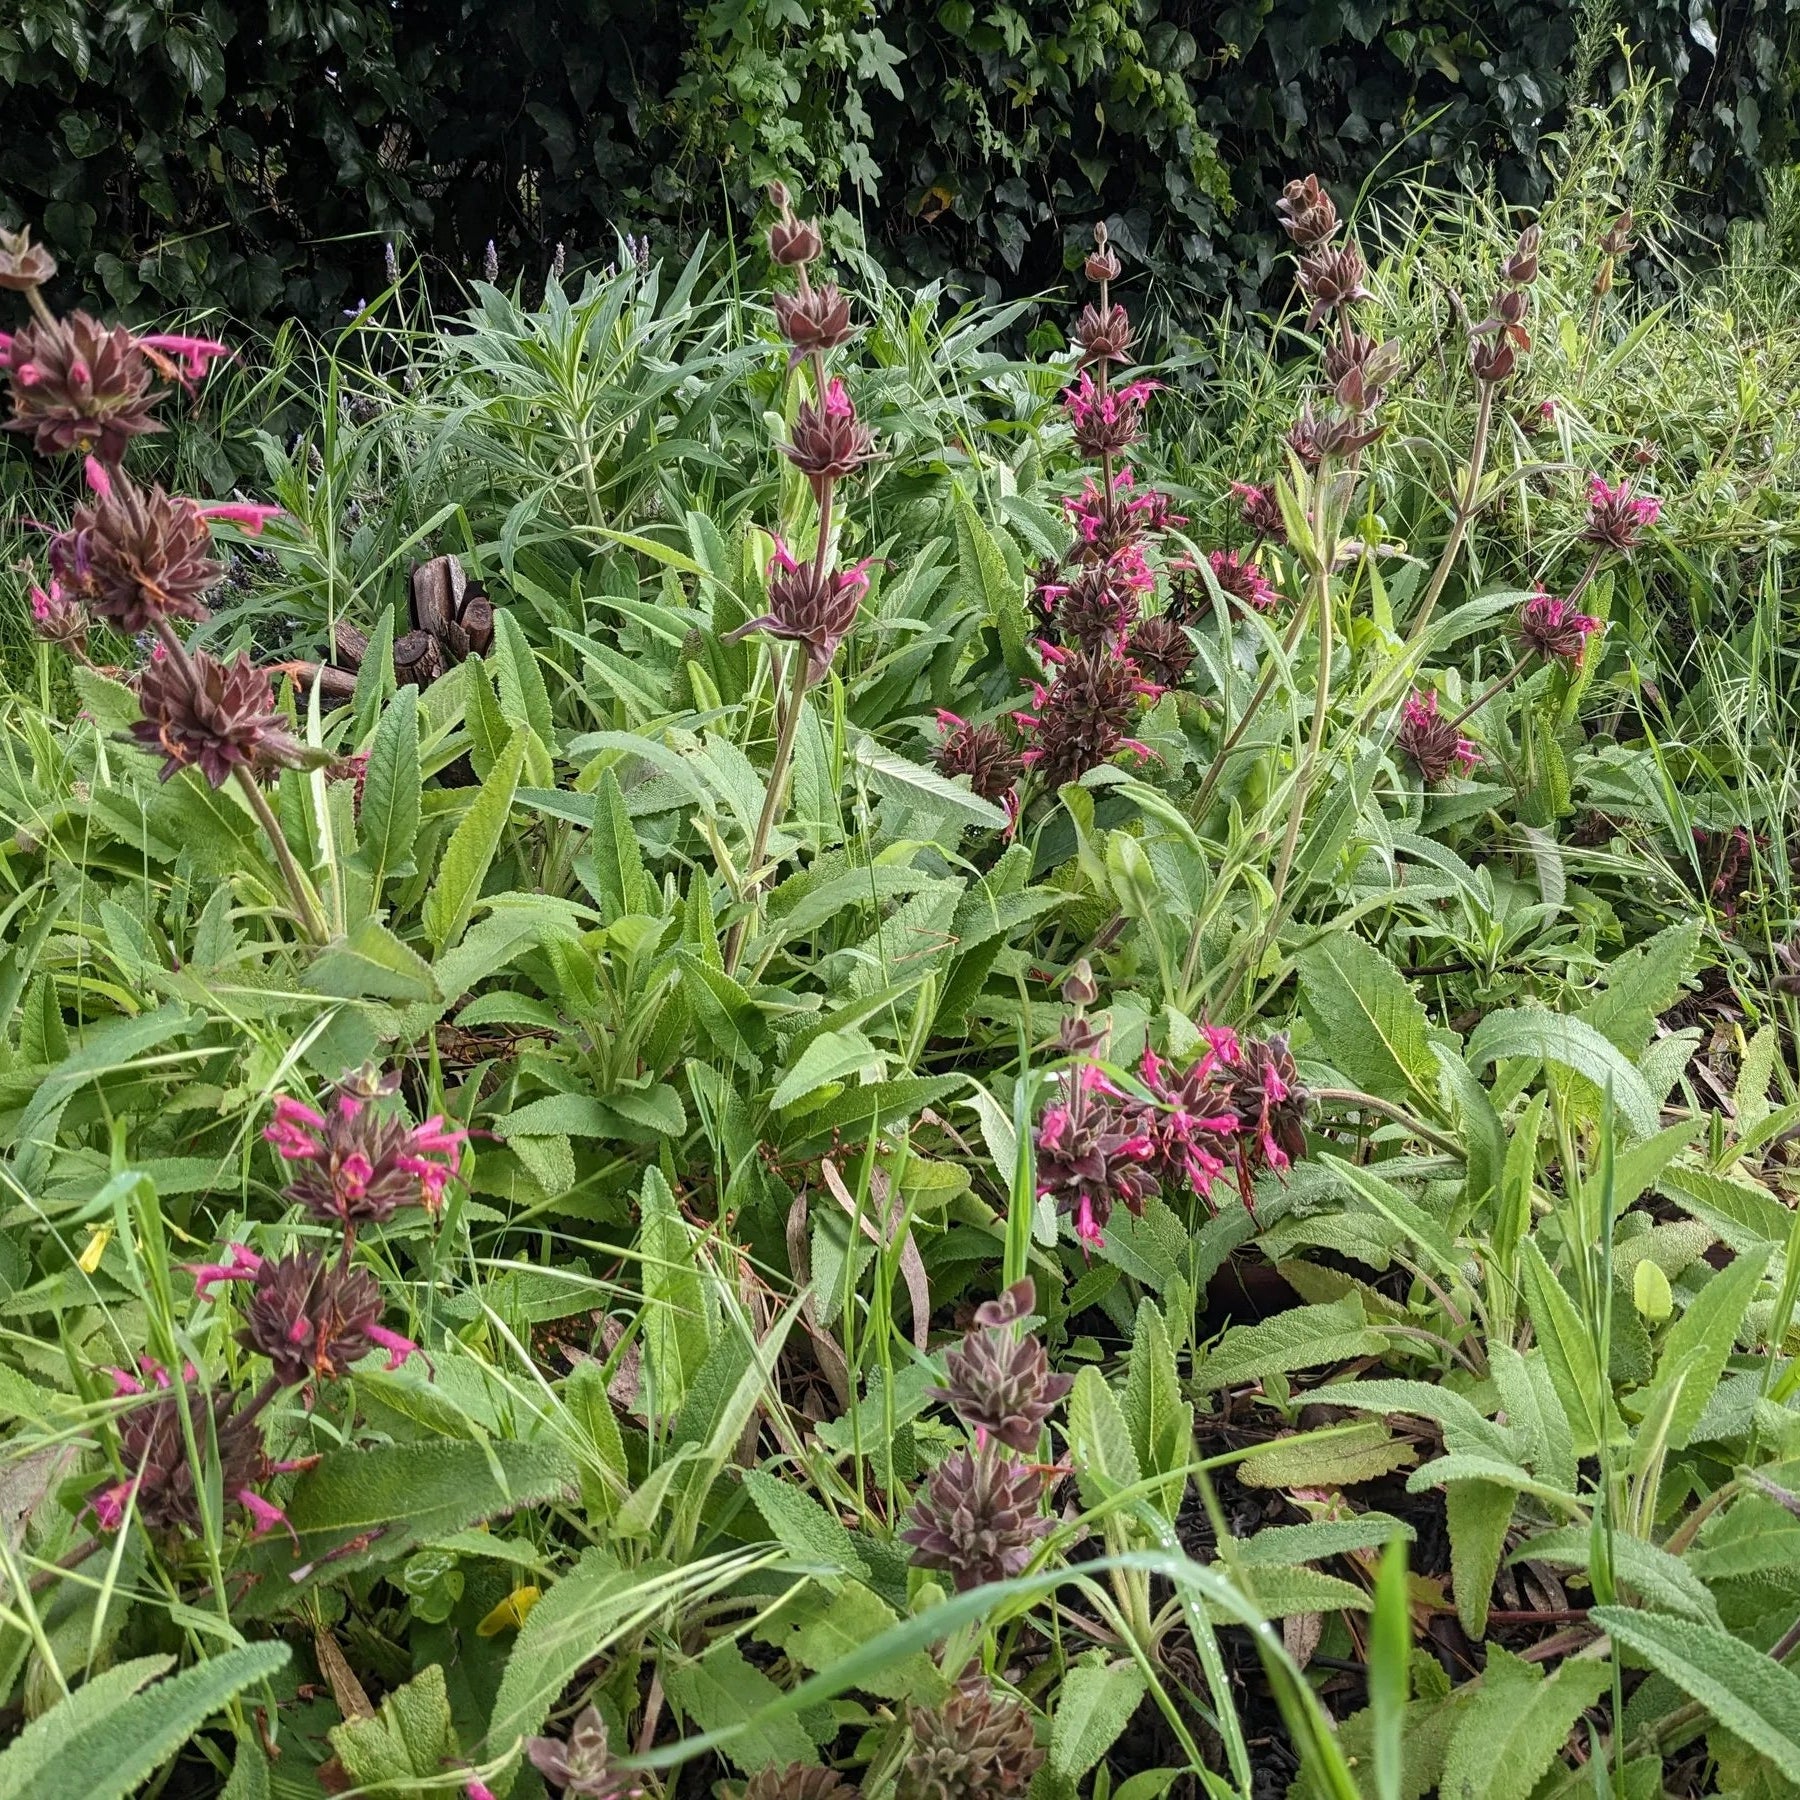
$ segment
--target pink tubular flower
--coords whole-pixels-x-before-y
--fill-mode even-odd
[[[1465,774],[1481,763],[1480,749],[1470,740],[1459,736],[1454,725],[1439,715],[1436,691],[1414,692],[1405,702],[1402,721],[1395,740],[1400,751],[1408,757],[1428,784],[1440,783],[1450,775],[1453,765],[1459,764]]]
[[[1115,474],[1110,497],[1092,476],[1087,477],[1080,495],[1065,497],[1063,507],[1083,549],[1111,556],[1145,535],[1155,535],[1187,523],[1187,517],[1175,513],[1170,496],[1159,490],[1136,491],[1133,470],[1124,467]]]
[[[99,1490],[90,1495],[89,1504],[100,1529],[107,1532],[115,1532],[123,1527],[125,1508],[132,1494],[134,1482],[124,1481]]]
[[[277,506],[245,502],[222,502],[218,503],[196,503],[196,510],[203,519],[230,523],[238,526],[249,536],[260,536],[265,526],[270,520],[283,516],[283,509]]]
[[[1084,368],[1076,385],[1064,392],[1063,401],[1077,444],[1085,455],[1095,458],[1124,451],[1141,436],[1147,399],[1161,384],[1144,378],[1115,389],[1102,389],[1094,380],[1090,371]]]
[[[188,386],[204,377],[211,362],[216,359],[229,358],[234,354],[228,346],[215,340],[181,334],[154,334],[136,338],[136,348],[151,355],[152,361],[166,377]]]
[[[1523,647],[1548,661],[1559,659],[1573,666],[1581,664],[1589,637],[1602,629],[1601,620],[1577,611],[1571,602],[1540,590],[1522,606],[1518,624],[1518,636]]]
[[[319,1219],[350,1225],[384,1220],[400,1205],[416,1202],[435,1212],[456,1169],[467,1134],[436,1116],[413,1128],[372,1103],[393,1093],[399,1077],[380,1079],[357,1077],[358,1086],[341,1086],[328,1116],[285,1096],[276,1101],[275,1116],[263,1134],[281,1157],[296,1166],[285,1193]]]
[[[262,1259],[244,1245],[235,1242],[228,1245],[224,1262],[205,1264],[184,1264],[180,1266],[195,1277],[197,1298],[210,1299],[213,1286],[218,1284],[254,1280],[262,1265]]]
[[[1590,478],[1588,490],[1589,518],[1581,537],[1587,541],[1625,554],[1635,546],[1644,531],[1660,518],[1662,503],[1657,496],[1633,494],[1629,481],[1621,481],[1616,487],[1610,486],[1597,474]]]
[[[114,1398],[143,1395],[146,1391],[143,1383],[127,1371],[117,1367],[109,1367],[102,1371],[112,1380]]]
[[[416,1343],[379,1325],[364,1327],[364,1334],[375,1346],[388,1352],[388,1358],[385,1367],[388,1372],[397,1371],[414,1354],[418,1353],[419,1347]]]
[[[286,1531],[297,1547],[299,1540],[284,1510],[278,1505],[264,1498],[248,1487],[242,1487],[234,1496],[250,1515],[254,1523],[252,1538],[260,1537],[278,1527]]]
[[[1227,596],[1261,613],[1272,612],[1281,597],[1255,562],[1232,551],[1220,549],[1209,552],[1208,561],[1220,589]]]

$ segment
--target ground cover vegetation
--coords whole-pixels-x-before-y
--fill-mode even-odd
[[[748,1800],[1152,1800],[1784,1796],[1800,1785],[1800,1432],[1795,720],[1796,190],[1658,295],[1630,278],[1668,231],[1658,107],[1636,88],[1552,145],[1541,207],[1396,189],[1371,206],[1299,170],[1274,209],[1292,292],[1254,328],[1159,343],[1140,318],[1144,272],[1103,227],[1089,239],[1063,353],[1012,355],[1022,304],[950,307],[828,247],[799,196],[766,198],[767,291],[720,250],[502,287],[438,318],[402,277],[328,343],[135,328],[52,307],[53,257],[23,232],[0,243],[11,492],[0,756],[0,1675],[6,1795],[702,1795]]]

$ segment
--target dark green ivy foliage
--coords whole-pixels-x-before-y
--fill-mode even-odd
[[[679,244],[759,203],[761,184],[778,173],[859,218],[874,248],[896,266],[990,291],[1026,291],[1061,279],[1101,216],[1181,312],[1259,286],[1280,250],[1269,204],[1287,175],[1311,167],[1347,191],[1377,167],[1479,177],[1494,168],[1509,198],[1530,202],[1540,190],[1539,142],[1560,123],[1572,71],[1602,89],[1616,71],[1615,24],[1673,87],[1668,147],[1703,230],[1756,206],[1759,170],[1791,154],[1800,15],[1778,0],[1620,0],[1577,8],[1561,0],[1248,0],[940,0],[425,0],[115,0],[18,0],[0,16],[0,221],[33,220],[69,270],[115,313],[218,305],[248,320],[294,314],[318,323],[383,287],[387,240],[420,254],[429,277],[478,273],[490,238],[505,274],[540,273],[561,241],[573,259],[608,260],[614,224]]]

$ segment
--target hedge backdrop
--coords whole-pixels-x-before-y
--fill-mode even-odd
[[[16,0],[0,16],[0,219],[37,223],[82,288],[130,314],[219,306],[244,321],[296,316],[321,324],[380,288],[390,240],[437,278],[478,272],[491,239],[503,272],[542,272],[561,242],[573,261],[605,254],[615,225],[673,245],[757,210],[763,183],[778,172],[842,211],[892,267],[977,290],[1027,292],[1059,279],[1100,215],[1188,312],[1255,288],[1276,254],[1269,203],[1287,173],[1315,167],[1340,185],[1430,164],[1439,177],[1498,178],[1511,199],[1530,200],[1541,177],[1540,140],[1559,126],[1575,83],[1603,93],[1626,53],[1669,79],[1668,150],[1702,232],[1757,206],[1759,172],[1793,153],[1798,12],[1785,0],[1545,0],[1002,0],[707,0],[691,7],[636,0]]]

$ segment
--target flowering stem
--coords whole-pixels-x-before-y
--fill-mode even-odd
[[[1256,956],[1257,964],[1280,927],[1285,896],[1301,824],[1321,762],[1326,721],[1330,703],[1333,644],[1333,608],[1330,577],[1335,558],[1336,523],[1326,461],[1322,462],[1314,493],[1318,495],[1314,524],[1318,555],[1314,573],[1318,639],[1318,663],[1313,712],[1305,760],[1298,774],[1272,887],[1269,917]]]
[[[1459,727],[1490,700],[1510,685],[1533,660],[1535,652],[1528,650],[1520,655],[1507,671],[1493,682],[1462,710],[1448,722],[1448,729]]]
[[[246,766],[239,764],[232,770],[239,787],[270,843],[292,900],[304,935],[314,944],[322,945],[329,940],[309,887],[293,856],[281,826],[254,776]]]
[[[1404,1108],[1381,1098],[1353,1088],[1320,1088],[1313,1090],[1315,1099],[1322,1105],[1333,1103],[1360,1111],[1377,1113],[1403,1126],[1411,1134],[1436,1148],[1461,1160],[1465,1157],[1465,1147],[1454,1139],[1439,1133]]]
[[[1307,609],[1297,608],[1282,644],[1282,659],[1268,666],[1235,723],[1222,741],[1203,780],[1197,796],[1190,808],[1190,816],[1196,824],[1204,817],[1205,809],[1229,759],[1252,722],[1297,644],[1308,618]]]
[[[1456,504],[1450,531],[1423,600],[1408,635],[1408,644],[1419,643],[1432,616],[1456,560],[1469,526],[1480,509],[1477,497],[1484,469],[1491,427],[1495,384],[1482,381],[1471,443],[1470,459],[1463,487]]]
[[[54,326],[56,321],[43,297],[39,285],[33,284],[24,289],[27,301],[34,316],[41,325]]]
[[[1606,547],[1598,544],[1592,551],[1588,561],[1581,574],[1566,596],[1566,603],[1571,606],[1577,603],[1597,574],[1606,553]]]
[[[764,800],[748,856],[743,899],[753,901],[761,882],[760,872],[777,819],[781,813],[808,680],[808,657],[805,645],[796,644],[790,654],[791,680],[785,711],[781,710],[780,688],[781,676],[777,676],[778,735]],[[734,974],[750,920],[748,914],[732,923],[722,954],[725,974]]]

